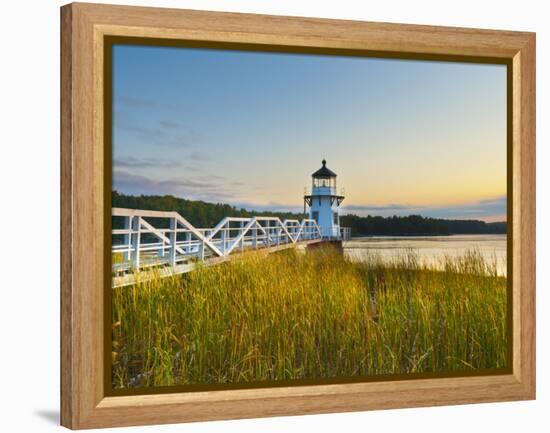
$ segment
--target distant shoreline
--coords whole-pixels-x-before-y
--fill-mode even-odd
[[[407,234],[397,233],[395,234],[358,234],[352,235],[351,240],[361,238],[371,238],[404,237],[404,238],[411,237],[441,237],[464,236],[485,236],[489,235],[498,236],[505,236],[507,233],[449,233],[445,234],[437,233],[409,233]]]
[[[457,234],[507,234],[507,225],[505,221],[497,222],[486,222],[479,220],[469,220],[433,218],[419,215],[397,216],[384,217],[380,216],[346,214],[339,217],[340,227],[352,228],[352,237],[361,236],[445,236]],[[282,220],[289,219],[303,219],[305,215],[301,212],[261,211],[238,208],[226,203],[210,203],[198,200],[190,200],[169,195],[128,195],[112,191],[112,206],[125,208],[164,211],[176,211],[196,227],[213,227],[226,217],[241,217],[266,216],[277,217]]]

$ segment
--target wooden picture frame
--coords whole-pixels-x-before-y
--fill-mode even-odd
[[[351,411],[531,399],[535,399],[535,37],[533,33],[256,15],[76,3],[61,7],[61,406],[61,424],[72,429]],[[429,59],[445,56],[504,59],[511,65],[511,155],[510,193],[513,197],[512,212],[512,298],[509,302],[512,313],[512,372],[498,375],[413,379],[289,387],[243,389],[148,395],[106,396],[104,372],[104,315],[107,308],[103,291],[106,271],[104,258],[105,194],[112,187],[104,184],[104,166],[111,158],[104,153],[103,91],[104,44],[105,36],[124,36],[239,44],[277,47],[351,51],[390,56],[411,56]]]

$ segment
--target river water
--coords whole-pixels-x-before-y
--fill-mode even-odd
[[[367,256],[375,256],[385,261],[390,261],[395,258],[402,257],[413,252],[420,262],[437,268],[445,257],[452,258],[462,256],[473,250],[480,253],[488,263],[495,263],[499,274],[506,276],[506,256],[507,252],[506,241],[506,235],[453,235],[449,236],[389,236],[357,237],[343,243],[345,254],[353,260],[365,260]]]

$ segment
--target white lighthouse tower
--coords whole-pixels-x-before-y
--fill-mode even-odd
[[[304,195],[304,214],[307,203],[310,209],[310,218],[316,220],[321,229],[322,237],[328,239],[341,239],[340,223],[339,218],[339,206],[344,199],[344,195],[337,195],[336,180],[337,175],[326,166],[326,160],[323,159],[321,168],[312,174],[312,185],[311,194]]]

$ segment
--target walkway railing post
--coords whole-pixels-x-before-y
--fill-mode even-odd
[[[227,233],[225,225],[222,229],[221,234],[222,249],[221,249],[224,256],[226,255],[226,239]]]
[[[140,263],[140,253],[141,231],[141,216],[137,216],[132,218],[132,227],[131,242],[133,253],[132,260],[132,264],[135,269],[139,269]]]
[[[161,244],[158,251],[158,257],[159,259],[163,259],[164,258],[166,254],[166,250],[165,249],[167,245],[166,246],[166,242],[161,240],[160,244]],[[160,260],[159,261],[160,263]]]
[[[257,240],[258,226],[258,222],[256,221],[255,225],[254,223],[253,234],[253,248],[256,249],[257,249]]]
[[[123,217],[124,221],[123,228],[127,231],[124,235],[123,238],[123,242],[126,247],[126,249],[124,253],[123,254],[123,261],[126,262],[130,261],[131,257],[131,221],[132,217],[128,216],[124,216],[126,217]]]
[[[200,240],[199,240],[199,244],[198,249],[199,247],[198,254],[198,255],[201,261],[204,260],[205,253],[204,251],[205,247],[204,245],[204,241]],[[207,238],[209,235],[209,231],[205,229],[204,234]]]
[[[171,266],[175,266],[176,262],[176,254],[177,232],[177,221],[175,217],[170,219],[170,243],[169,258],[170,264]]]
[[[266,222],[266,247],[269,247],[270,245],[270,222],[268,219]]]
[[[190,253],[191,249],[191,233],[192,232],[188,231],[186,233],[186,247],[185,251],[188,253]]]
[[[245,234],[243,233],[244,227],[244,222],[242,221],[240,221],[240,230],[239,234],[243,234],[242,235],[240,242],[240,251],[243,252],[244,250],[244,246]]]

